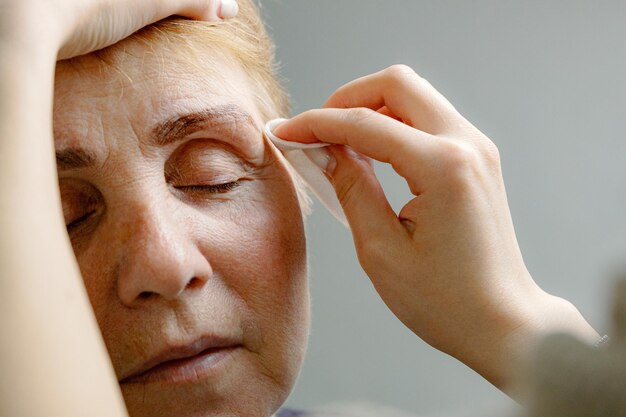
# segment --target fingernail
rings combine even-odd
[[[309,149],[304,151],[308,158],[325,173],[330,175],[336,166],[336,162],[334,156],[332,155],[327,147],[323,148]]]
[[[222,19],[228,19],[233,18],[239,13],[239,8],[238,4],[236,0],[221,0],[221,5],[219,15]]]

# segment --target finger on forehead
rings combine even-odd
[[[176,14],[194,19],[215,22],[235,18],[239,11],[239,6],[237,0],[180,0],[172,1],[163,2],[164,7],[170,7],[169,15]],[[135,1],[137,7],[145,7],[145,5],[141,5],[142,2],[154,2],[154,0],[142,0],[140,1]]]
[[[371,75],[366,76],[353,81],[341,87],[331,95],[325,104],[324,108],[342,108],[365,107],[375,110],[386,107],[395,115],[400,118],[406,123],[418,129],[431,134],[452,133],[464,119],[449,102],[427,81],[418,75],[407,66],[397,65]]]
[[[320,142],[349,146],[361,154],[384,163],[390,163],[401,176],[413,175],[415,167],[430,160],[437,138],[413,128],[373,110],[365,108],[342,109],[328,108],[307,111],[287,121],[275,128],[274,134],[284,140],[308,143]]]

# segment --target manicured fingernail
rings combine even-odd
[[[325,173],[329,175],[332,174],[336,165],[336,161],[333,155],[331,154],[329,149],[326,146],[325,148],[309,149],[304,151],[311,161],[317,166]]]
[[[239,8],[238,4],[236,0],[221,0],[221,5],[219,15],[222,19],[228,19],[233,18],[239,13]]]

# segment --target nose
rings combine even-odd
[[[208,260],[202,253],[193,234],[184,227],[185,220],[175,215],[176,211],[153,204],[136,207],[130,210],[121,228],[123,253],[119,272],[117,289],[119,297],[123,304],[132,307],[146,300],[161,297],[167,300],[175,299],[185,292],[200,289],[212,274],[212,268]]]

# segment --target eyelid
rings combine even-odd
[[[101,215],[104,211],[103,198],[99,191],[92,185],[83,181],[75,179],[61,179],[59,183],[63,208],[63,214],[68,233],[72,232],[80,233],[97,224],[93,220]]]
[[[246,175],[250,169],[250,165],[227,147],[212,140],[205,140],[199,139],[183,145],[172,154],[165,164],[165,173],[166,181],[174,185],[178,183],[207,183],[221,181],[230,181],[238,179]]]
[[[87,220],[88,222],[92,216],[97,213],[97,210],[91,210],[71,221],[67,224],[66,225],[68,232],[70,232],[84,224]]]
[[[66,220],[66,223],[70,224],[74,222],[78,219],[89,213],[96,213],[98,210],[98,206],[96,198],[86,197],[88,198],[81,198],[79,202],[76,201],[68,203],[69,207],[70,214],[74,214],[71,212],[79,212],[75,215],[68,215],[69,220]],[[65,215],[65,209],[64,212]]]
[[[230,127],[211,130],[204,130],[195,132],[187,137],[189,141],[199,140],[205,140],[212,141],[218,146],[229,148],[229,150],[245,160],[255,164],[263,159],[264,151],[263,135],[262,131],[258,129],[254,129],[247,125],[240,129],[235,130]]]
[[[177,170],[174,172],[166,175],[166,182],[176,187],[196,185],[213,185],[227,183],[237,181],[246,176],[249,170],[243,169],[234,169],[225,173],[225,170],[205,169],[194,170],[188,174]]]
[[[232,175],[226,177],[226,176],[207,178],[201,178],[190,180],[182,178],[175,181],[171,181],[172,186],[177,188],[190,187],[200,187],[205,186],[209,187],[214,186],[219,186],[225,184],[229,184],[247,179],[239,175]]]

